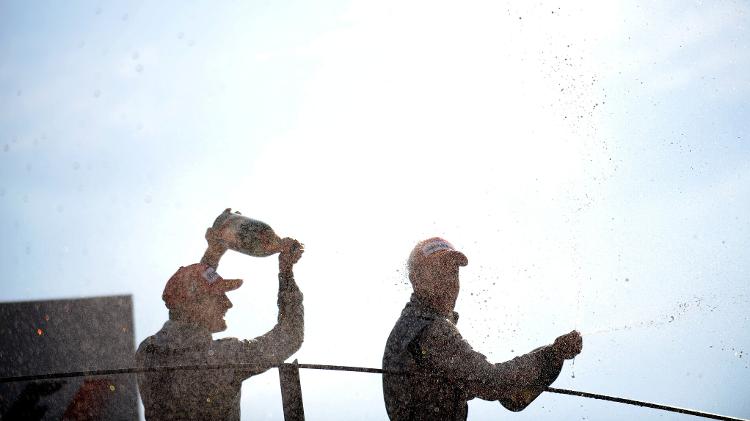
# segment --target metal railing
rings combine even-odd
[[[304,421],[304,408],[299,373],[299,369],[307,369],[382,374],[387,372],[381,369],[362,367],[299,363],[295,359],[294,363],[285,363],[278,366],[280,379],[280,384],[285,421]],[[192,370],[245,369],[254,367],[250,364],[239,364],[161,366],[147,368],[133,367],[114,369],[90,370],[4,377],[0,379],[0,383],[46,380],[63,378],[142,373],[149,372]],[[580,391],[547,387],[546,392],[607,401],[711,419],[729,421],[750,421],[747,419],[721,415],[712,413],[650,402],[605,395]],[[409,373],[389,373],[407,375]]]

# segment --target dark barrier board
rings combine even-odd
[[[132,297],[128,296],[108,296],[74,299],[0,303],[0,377],[45,373],[98,370],[133,366],[134,349]],[[133,420],[138,418],[136,380],[132,374],[115,374],[111,375],[19,382],[0,384],[0,420],[29,419],[33,420],[84,419]]]

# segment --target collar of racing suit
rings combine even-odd
[[[452,311],[450,315],[448,315],[441,313],[433,307],[428,304],[414,293],[412,293],[409,303],[407,304],[407,308],[421,316],[431,318],[435,318],[439,317],[448,319],[450,321],[455,325],[458,321],[459,315],[456,311]]]
[[[166,321],[162,329],[157,336],[158,345],[165,345],[171,348],[184,348],[202,344],[206,344],[212,342],[212,336],[209,330],[202,326],[192,323],[180,320],[171,320]]]

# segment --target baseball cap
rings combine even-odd
[[[173,309],[192,302],[200,296],[215,294],[219,294],[239,288],[242,284],[242,279],[225,279],[220,276],[213,267],[201,263],[197,263],[186,266],[180,267],[172,276],[168,281],[163,292],[162,297],[168,309]]]
[[[413,248],[408,260],[408,267],[410,278],[413,272],[424,265],[428,263],[439,256],[445,255],[455,259],[456,266],[465,266],[469,263],[466,256],[455,248],[451,243],[444,239],[439,237],[434,237],[429,239],[421,241]]]

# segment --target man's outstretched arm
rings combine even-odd
[[[575,345],[576,336],[580,342],[580,336],[575,331],[561,337],[552,345],[542,347],[506,362],[495,364],[489,362],[484,355],[474,350],[462,337],[454,325],[446,321],[434,324],[423,334],[421,344],[422,352],[436,375],[445,377],[449,381],[453,382],[466,391],[470,398],[477,397],[486,400],[498,400],[507,408],[514,411],[523,409],[557,378],[562,367],[563,359],[570,358],[580,352],[580,344],[574,354],[575,348],[566,345]],[[570,335],[574,336],[566,341],[561,339]],[[564,344],[568,353],[561,352]]]

